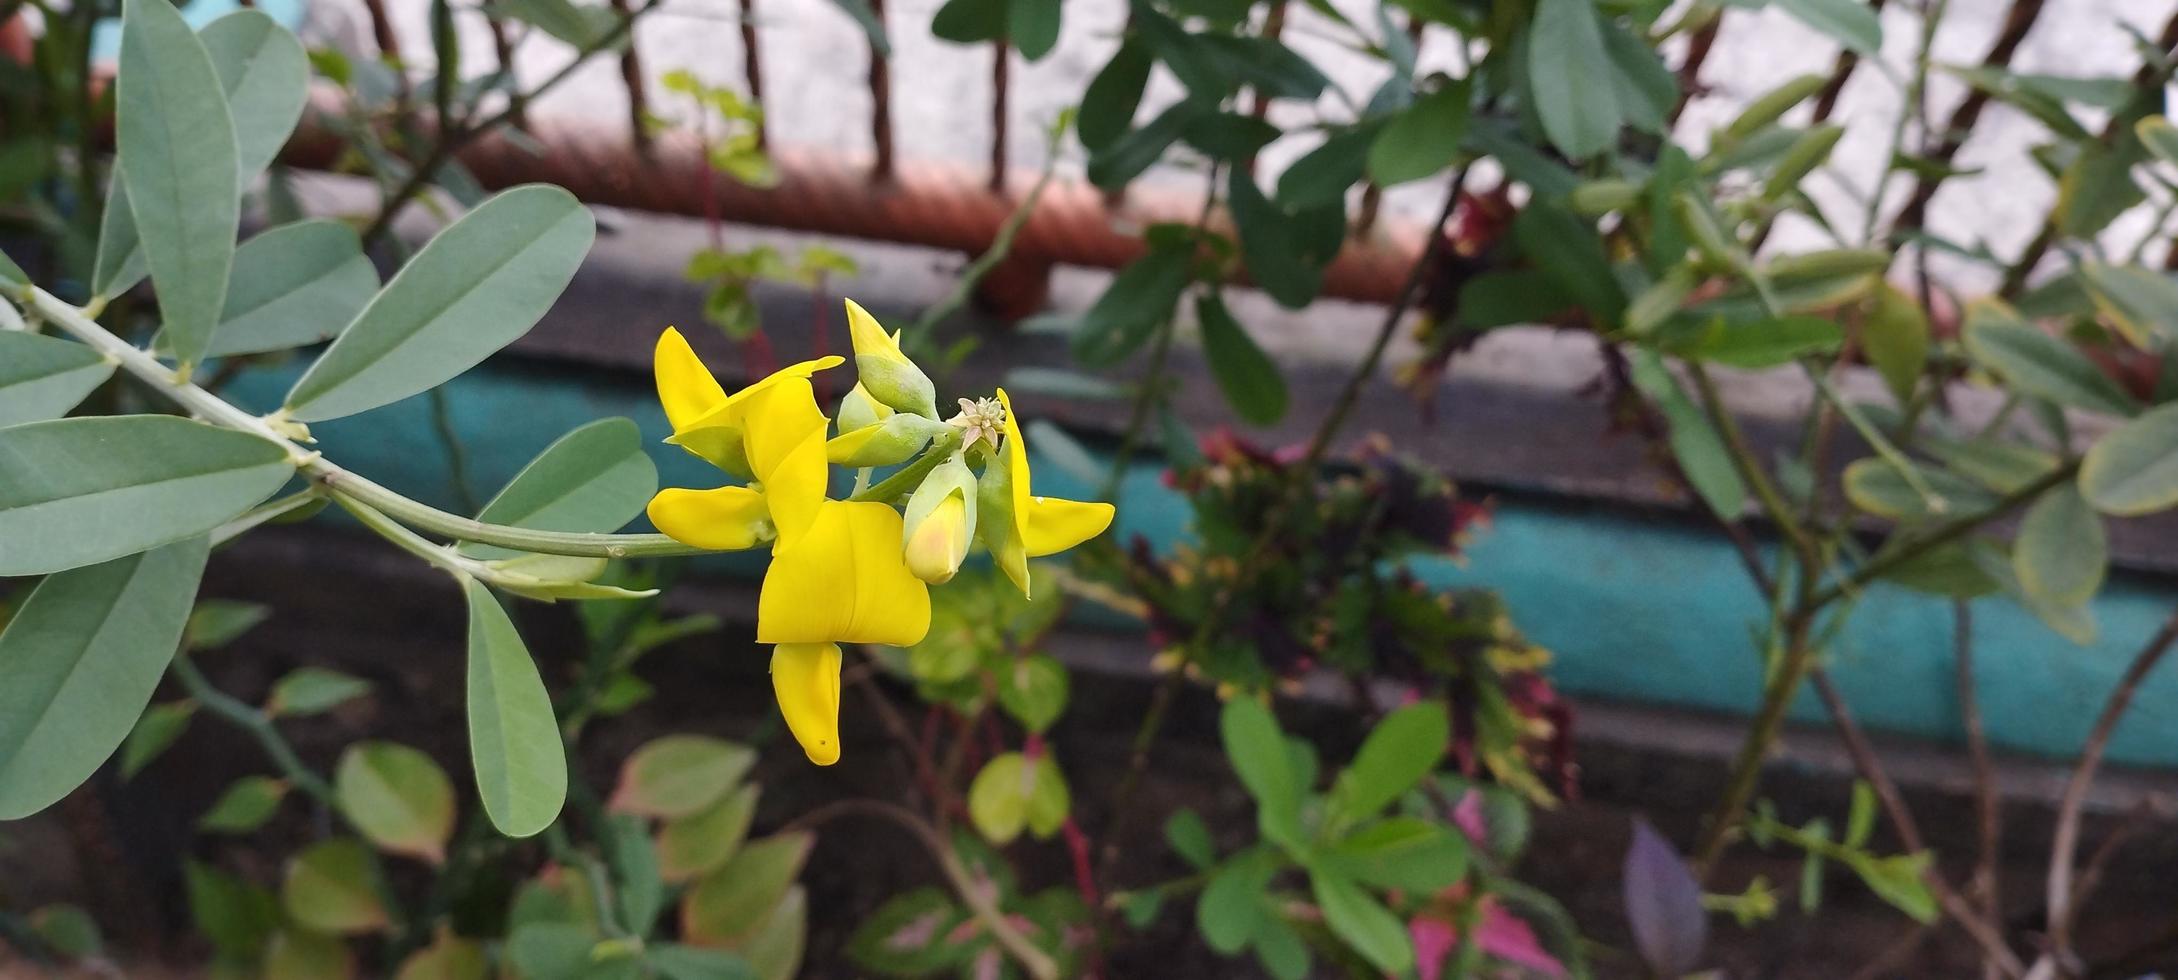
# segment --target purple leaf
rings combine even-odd
[[[1707,924],[1699,883],[1672,845],[1643,820],[1636,817],[1623,871],[1626,911],[1637,948],[1645,962],[1659,975],[1679,978],[1695,969],[1706,943]]]

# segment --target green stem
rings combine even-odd
[[[609,558],[698,554],[703,552],[660,534],[590,534],[541,531],[487,523],[451,514],[408,498],[334,464],[292,440],[265,419],[254,416],[201,387],[180,378],[148,352],[131,345],[86,316],[83,311],[39,288],[29,287],[15,295],[49,323],[115,360],[125,371],[206,422],[258,436],[283,447],[301,474],[327,491],[337,491],[408,526],[450,538],[540,553]]]
[[[327,808],[336,809],[334,794],[329,783],[305,764],[263,711],[221,691],[208,680],[187,655],[175,656],[171,664],[172,672],[188,694],[207,710],[250,735],[259,745],[290,784]]]
[[[1874,580],[1942,545],[1962,537],[2033,501],[2043,493],[2072,479],[2078,471],[2079,461],[2073,460],[2053,469],[2036,480],[2006,495],[1987,508],[1937,525],[1897,548],[1875,557],[1841,580],[1816,592],[1809,600],[1813,607],[1819,609],[1856,592]]]
[[[961,440],[960,430],[956,428],[935,438],[921,456],[884,480],[854,494],[849,500],[860,502],[873,501],[890,502],[909,492],[933,470],[951,456],[959,448]]]

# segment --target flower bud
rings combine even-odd
[[[927,583],[940,584],[950,580],[960,568],[976,530],[976,478],[957,453],[927,476],[908,500],[903,525],[904,560],[910,572]]]
[[[921,451],[935,436],[948,430],[947,424],[909,413],[893,413],[880,422],[850,430],[843,427],[842,434],[827,442],[827,458],[835,465],[854,467],[887,466],[907,461]]]
[[[843,434],[881,422],[895,413],[891,408],[875,401],[858,382],[842,399],[836,420],[838,431]]]
[[[846,305],[860,386],[876,401],[893,409],[937,419],[934,383],[901,351],[896,334],[888,334],[868,312],[850,299]]]

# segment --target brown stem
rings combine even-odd
[[[518,129],[528,129],[528,124],[524,102],[515,81],[514,48],[510,34],[502,17],[486,9],[485,19],[492,38],[495,55],[500,70],[504,75],[509,102],[508,106],[511,125]]]
[[[894,147],[893,142],[889,63],[886,54],[872,38],[869,47],[869,61],[868,82],[872,101],[871,124],[875,156],[872,178],[880,182],[890,181],[894,172]],[[870,0],[873,17],[882,26],[885,18],[885,0]]]
[[[633,143],[639,152],[647,152],[651,144],[645,77],[636,39],[631,36],[620,58],[619,66],[624,86],[628,94],[630,124]],[[611,8],[624,19],[631,17],[630,0],[610,0]]]
[[[764,106],[764,87],[760,44],[753,0],[739,0],[739,32],[744,51],[744,76],[749,92],[750,101],[760,112],[755,124],[758,150],[768,149],[768,120],[762,113]]]
[[[397,116],[408,116],[413,93],[396,32],[383,0],[363,0],[372,29],[374,42],[384,60],[391,65],[396,91]]]
[[[1971,86],[1962,101],[1954,108],[1943,129],[1934,134],[1938,141],[1927,155],[1933,166],[1921,170],[1906,203],[1892,223],[1893,239],[1900,231],[1923,228],[1927,207],[1939,188],[1950,175],[1949,165],[1963,147],[1991,98],[1987,89]],[[1982,61],[1982,68],[2004,70],[2045,6],[2045,0],[2013,0],[2006,14],[2003,25]]]
[[[988,188],[995,194],[1004,193],[1008,163],[1009,101],[1009,83],[1011,46],[1002,40],[993,44],[992,83],[992,122],[993,132],[990,155]]]
[[[1699,74],[1715,43],[1723,19],[1721,11],[1713,15],[1691,36],[1685,57],[1677,72],[1679,97],[1668,117],[1669,123],[1675,124],[1700,87]]]
[[[2073,880],[2074,864],[2085,801],[2109,741],[2142,682],[2178,639],[2178,609],[2174,611],[2136,655],[2112,691],[2100,716],[2088,735],[2060,801],[2052,844],[2046,896],[2051,953],[2062,964],[2071,958],[2071,929],[2075,912]]]
[[[1973,772],[1977,823],[1977,856],[1970,888],[1989,918],[2002,921],[1998,863],[2001,838],[2001,807],[1997,779],[1979,703],[1974,666],[1971,607],[1967,600],[1956,600],[1954,605],[1956,692]]]

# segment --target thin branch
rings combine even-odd
[[[1956,692],[1974,777],[1978,848],[1974,876],[1969,887],[1992,919],[2002,916],[1998,864],[2001,835],[2001,807],[1996,776],[1978,698],[1978,688],[1975,678],[1971,608],[1967,600],[1954,601],[1955,666]]]

